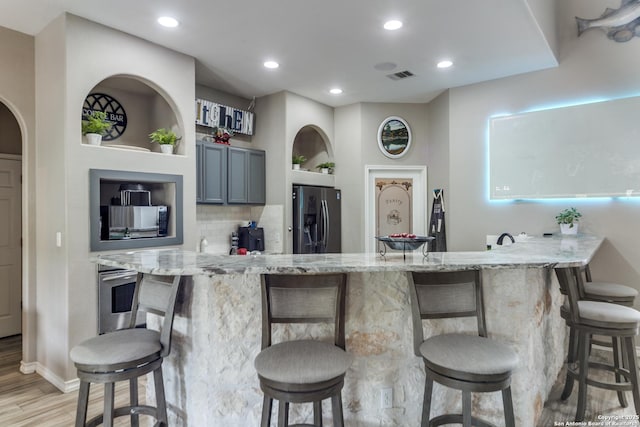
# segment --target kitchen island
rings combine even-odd
[[[517,426],[535,426],[545,401],[562,367],[565,354],[565,325],[559,314],[563,299],[553,271],[553,267],[575,267],[588,264],[604,239],[591,236],[572,237],[530,238],[525,241],[489,251],[432,253],[425,257],[420,253],[387,252],[385,258],[378,254],[271,255],[247,256],[217,256],[178,250],[151,250],[101,255],[94,260],[100,264],[137,270],[144,273],[188,276],[181,290],[177,307],[172,351],[164,365],[170,426],[259,426],[262,396],[252,361],[260,350],[261,311],[260,274],[298,274],[324,272],[349,272],[346,317],[346,349],[356,357],[346,376],[343,397],[345,424],[354,427],[393,426],[419,426],[424,384],[423,361],[413,353],[410,304],[406,276],[407,271],[442,271],[482,269],[488,334],[512,346],[520,358],[519,367],[513,372],[512,388]],[[474,396],[474,409],[480,415],[499,425],[504,424],[500,392]],[[460,410],[460,394],[435,384],[431,414]],[[472,331],[475,327],[475,319],[425,321],[427,332]],[[321,326],[296,325],[278,330],[274,337],[331,336],[332,331]],[[311,405],[292,405],[291,422],[308,422],[312,417]],[[380,392],[384,388],[393,388],[392,408],[381,408]],[[330,405],[324,404],[324,413],[329,421]],[[151,317],[149,323],[153,326],[159,323]]]

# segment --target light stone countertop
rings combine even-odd
[[[536,268],[555,267],[574,267],[588,264],[604,240],[597,236],[579,235],[575,236],[530,237],[511,245],[499,247],[487,251],[465,252],[433,252],[424,257],[420,251],[407,252],[405,260],[401,251],[388,251],[385,257],[377,253],[316,254],[302,255],[251,255],[243,256],[215,255],[177,249],[156,249],[104,254],[93,257],[92,261],[102,265],[130,269],[145,273],[164,275],[265,274],[285,274],[347,272],[422,271],[437,271],[475,269]]]

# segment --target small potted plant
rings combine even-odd
[[[149,134],[152,143],[155,142],[159,144],[161,149],[162,153],[169,154],[173,154],[174,148],[181,139],[171,130],[162,128],[161,128]]]
[[[306,161],[307,160],[305,156],[301,155],[295,155],[295,153],[292,157],[292,162],[293,168],[294,170],[298,170],[300,169],[300,165]]]
[[[91,111],[91,113],[87,115],[85,120],[82,120],[82,134],[86,136],[87,142],[92,145],[100,145],[104,134],[112,127],[112,123],[107,120],[107,113],[100,111]]]
[[[560,226],[562,234],[577,234],[578,230],[578,222],[582,215],[575,207],[573,207],[562,210],[555,218],[557,222]]]
[[[333,173],[333,170],[335,166],[335,163],[333,162],[325,162],[315,166],[320,169],[323,174]]]

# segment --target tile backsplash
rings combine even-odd
[[[193,250],[199,250],[199,242],[204,236],[208,243],[206,252],[220,255],[229,253],[231,245],[231,233],[241,226],[247,226],[250,221],[256,221],[258,227],[264,228],[265,242],[265,253],[278,254],[283,252],[283,244],[282,239],[283,231],[283,205],[249,206],[209,205],[198,204],[196,210],[197,230],[198,234],[197,247]]]

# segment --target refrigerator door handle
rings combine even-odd
[[[328,204],[326,200],[322,200],[322,206],[324,214],[323,217],[324,224],[323,241],[324,250],[326,251],[326,248],[328,244],[328,238],[330,230],[329,229],[329,215]]]

